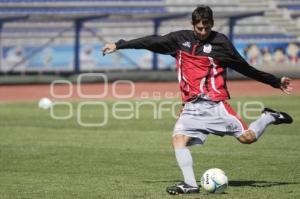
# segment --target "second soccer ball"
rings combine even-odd
[[[51,100],[47,98],[41,98],[38,103],[38,107],[42,109],[46,110],[50,108],[51,108],[52,104],[53,104]]]

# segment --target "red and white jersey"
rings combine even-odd
[[[220,66],[220,61],[208,56],[199,56],[182,51],[178,51],[178,53],[176,57],[177,61],[177,72],[180,90],[184,102],[189,101],[195,98],[202,97],[207,98],[213,101],[221,101],[229,99],[229,95],[226,89],[225,81],[223,76],[225,73],[225,69]]]
[[[127,49],[131,48],[136,49],[146,49],[158,53],[170,55],[176,58],[177,66],[177,71],[180,90],[182,94],[182,98],[184,102],[190,101],[196,98],[202,97],[214,101],[223,101],[230,98],[226,85],[226,71],[228,67],[246,76],[256,80],[270,85],[276,88],[280,88],[280,79],[270,74],[258,70],[248,64],[239,54],[232,44],[225,35],[215,31],[211,32],[209,37],[205,40],[199,40],[192,30],[182,30],[180,31],[172,32],[163,36],[159,36],[153,35],[131,40],[130,41],[120,40],[116,43],[117,49]]]

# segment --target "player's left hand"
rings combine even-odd
[[[291,94],[291,93],[293,89],[291,81],[293,81],[288,77],[282,77],[281,80],[281,84],[280,89],[287,94]]]
[[[115,43],[107,43],[107,45],[106,43],[102,49],[102,54],[104,57],[107,53],[108,54],[115,52],[117,49],[117,48]]]

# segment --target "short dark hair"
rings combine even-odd
[[[214,24],[213,13],[212,9],[208,6],[202,5],[200,5],[193,11],[192,16],[192,24],[195,25],[201,21],[202,21],[203,24],[211,24],[213,26]]]

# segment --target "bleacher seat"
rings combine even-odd
[[[234,36],[233,38],[235,42],[258,42],[262,41],[281,42],[299,41],[300,37],[298,37],[294,34],[289,35],[289,30],[284,26],[287,24],[285,20],[282,16],[283,10],[287,10],[287,20],[291,15],[293,21],[298,21],[298,27],[300,27],[300,0],[255,0],[251,1],[243,0],[163,0],[0,0],[0,19],[9,16],[30,16],[29,20],[22,20],[3,24],[1,32],[2,39],[1,43],[3,46],[18,45],[29,45],[37,43],[42,45],[52,40],[58,44],[66,44],[74,45],[74,18],[81,17],[105,14],[111,14],[110,17],[104,19],[85,22],[80,34],[82,43],[94,43],[99,45],[99,42],[110,41],[115,41],[122,38],[127,40],[147,35],[154,34],[154,25],[153,21],[148,19],[154,16],[163,16],[168,14],[191,13],[198,4],[205,4],[211,6],[213,10],[216,19],[214,29],[226,34],[229,32],[228,17],[230,16],[248,13],[254,13],[263,11],[267,8],[265,15],[246,18],[238,21],[234,29]],[[157,34],[165,34],[173,31],[191,28],[190,15],[179,19],[167,21],[163,21]],[[53,17],[58,17],[54,23]],[[273,20],[279,20],[275,23]]]

